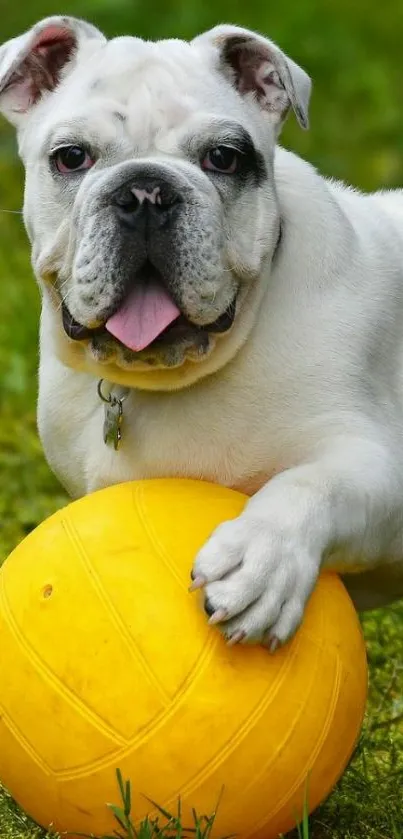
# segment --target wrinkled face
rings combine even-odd
[[[272,167],[276,120],[263,115],[251,83],[248,88],[249,64],[243,69],[242,92],[209,56],[207,52],[181,41],[144,42],[130,37],[110,41],[91,39],[52,91],[37,102],[19,132],[20,152],[26,168],[25,222],[32,244],[33,265],[53,315],[58,353],[64,362],[126,384],[139,383],[138,373],[187,370],[186,383],[212,370],[211,361],[227,341],[229,359],[246,337],[244,313],[258,307],[259,293],[278,239],[279,223]],[[275,91],[273,110],[286,111],[290,102],[270,64],[270,85]],[[54,42],[54,28],[36,45],[38,58]],[[10,89],[21,87],[25,64]]]

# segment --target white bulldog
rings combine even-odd
[[[109,41],[93,26],[72,18],[52,17],[2,47],[0,54],[0,109],[17,127],[20,153],[26,168],[25,222],[32,245],[32,261],[42,294],[40,345],[39,430],[50,466],[73,497],[119,481],[176,475],[209,480],[245,491],[252,496],[240,518],[221,525],[194,560],[194,587],[205,587],[205,611],[232,643],[258,640],[273,650],[296,630],[321,566],[354,573],[347,580],[359,608],[379,605],[403,594],[403,193],[364,195],[321,177],[310,165],[275,145],[282,123],[291,108],[303,128],[308,124],[309,77],[268,39],[234,26],[219,26],[190,43],[171,39],[154,43],[127,36]]]

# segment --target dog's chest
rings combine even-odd
[[[80,374],[71,371],[66,374],[70,381],[65,383],[69,399],[62,399],[60,385],[55,379],[42,376],[39,407],[39,428],[46,456],[53,470],[71,495],[76,496],[122,481],[158,477],[188,477],[213,481],[253,493],[276,471],[280,470],[281,432],[276,423],[269,421],[264,405],[249,406],[235,388],[209,386],[199,393],[183,392],[163,396],[134,392],[124,402],[121,430],[122,440],[118,451],[103,442],[104,406],[96,392],[97,380],[84,376],[80,385]]]

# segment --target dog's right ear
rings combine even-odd
[[[96,39],[102,43],[107,41],[100,31],[84,21],[70,17],[55,16],[44,19],[31,28],[28,32],[5,43],[0,49],[0,111],[15,125],[20,126],[32,107],[47,93],[54,89],[71,64],[73,68],[77,54],[85,42]]]

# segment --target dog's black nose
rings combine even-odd
[[[147,214],[154,224],[163,224],[167,219],[173,208],[177,206],[181,200],[179,193],[172,184],[162,178],[139,176],[129,183],[122,186],[112,198],[119,218],[127,225],[132,227],[138,224],[140,219]]]

